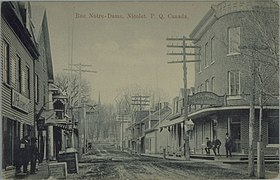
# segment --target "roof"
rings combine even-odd
[[[36,43],[40,46],[40,38],[43,34],[44,38],[43,37],[46,53],[46,60],[48,76],[48,80],[53,83],[54,77],[51,52],[50,42],[49,35],[47,17],[46,10],[44,7],[35,5],[33,3],[32,8],[31,17],[34,28],[35,28],[34,33]]]
[[[32,22],[35,28],[35,39],[38,44],[39,38],[39,34],[41,33],[42,29],[42,24],[44,16],[46,12],[45,8],[40,6],[34,5],[32,5],[32,13],[31,11],[32,15],[31,16]]]

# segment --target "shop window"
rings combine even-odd
[[[14,152],[15,134],[17,131],[15,130],[16,126],[15,121],[3,117],[2,123],[3,127],[2,126],[3,134],[3,139],[2,150],[3,154],[2,158],[2,167],[5,168],[8,166],[12,166],[13,165],[14,157]]]
[[[270,118],[268,121],[268,144],[279,144],[279,119],[277,118]]]

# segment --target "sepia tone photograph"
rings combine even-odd
[[[106,179],[129,180],[233,179],[279,179],[279,0],[203,0],[109,1],[104,1],[9,1],[1,2],[1,124],[1,179]]]

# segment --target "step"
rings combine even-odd
[[[227,161],[223,161],[223,163],[228,164],[237,164],[244,163],[248,163],[248,160],[225,160]],[[265,160],[265,164],[279,163],[279,160]],[[254,162],[257,163],[256,159]]]

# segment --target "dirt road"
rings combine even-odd
[[[103,179],[122,179],[126,180],[145,179],[167,180],[188,179],[242,179],[247,178],[246,169],[233,168],[229,167],[231,165],[223,164],[217,164],[205,161],[197,162],[199,161],[192,161],[188,162],[184,161],[173,161],[156,158],[144,157],[123,152],[116,150],[114,146],[98,145],[81,159],[79,166],[79,174],[70,174],[67,179]]]
[[[98,145],[86,155],[85,154],[79,164],[79,174],[70,174],[67,179],[122,179],[126,180],[145,179],[153,179],[164,180],[170,179],[174,180],[179,179],[247,179],[247,165],[235,165],[223,164],[212,161],[202,161],[193,160],[188,162],[184,161],[178,161],[166,160],[158,158],[145,157],[136,155],[132,155],[128,153],[116,150],[114,146],[106,145]]]

